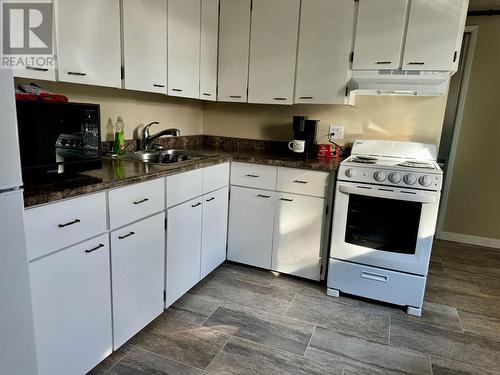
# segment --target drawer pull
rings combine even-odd
[[[367,279],[375,281],[387,283],[388,281],[388,276],[375,274],[373,273],[366,272],[362,272],[361,275],[361,277]]]
[[[379,61],[374,64],[381,65],[390,64],[393,62],[391,61]]]
[[[249,174],[245,175],[248,177],[256,178],[261,177],[259,175]]]
[[[193,208],[200,206],[202,204],[199,202],[190,206]]]
[[[165,85],[159,84],[153,84],[154,87],[163,88],[165,87]]]
[[[26,66],[26,69],[29,70],[44,72],[46,72],[50,69],[45,68],[29,66]]]
[[[313,96],[300,96],[299,99],[313,99]]]
[[[87,75],[86,73],[78,72],[67,72],[68,75],[82,76],[86,76]]]
[[[309,181],[297,180],[292,181],[295,183],[302,184],[307,184],[308,182]]]
[[[91,249],[87,250],[85,250],[85,253],[91,253],[105,246],[103,245],[105,244],[99,244],[99,245]]]
[[[284,97],[275,97],[272,99],[279,101],[285,101],[288,99]]]
[[[212,201],[216,199],[215,197],[212,197],[206,200],[206,202],[208,202]]]
[[[426,63],[422,62],[409,62],[408,65],[423,65]]]
[[[171,90],[177,92],[182,92],[183,90],[182,89],[174,88]]]
[[[203,96],[211,96],[211,94],[209,93],[202,93]]]
[[[76,220],[63,224],[59,224],[58,227],[61,228],[62,228],[76,224],[81,222],[81,220],[79,219],[74,219]]]
[[[240,95],[231,95],[228,97],[233,98],[242,98],[242,96]]]
[[[266,198],[266,199],[270,198],[270,195],[268,195],[258,194],[257,197],[262,198]]]
[[[133,202],[134,205],[136,205],[144,203],[150,200],[148,198],[144,198],[144,199],[137,201]]]
[[[133,235],[135,235],[135,232],[132,231],[126,235],[122,236],[117,237],[121,240],[122,240]]]
[[[281,201],[292,202],[293,202],[293,199],[281,198],[280,199]]]

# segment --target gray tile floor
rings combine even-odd
[[[129,375],[134,374],[322,374],[429,374],[438,375],[461,374],[500,374],[500,251],[471,247],[449,242],[436,241],[428,281],[423,316],[419,318],[408,316],[399,308],[344,296],[338,299],[326,296],[324,286],[243,266],[224,264],[205,279],[142,331],[93,370],[91,374]]]

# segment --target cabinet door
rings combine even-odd
[[[247,102],[249,44],[250,36],[250,28],[251,0],[220,0],[219,50],[218,75],[218,100],[232,102]]]
[[[110,279],[109,236],[106,234],[31,263],[30,274],[39,374],[48,375],[83,374],[88,372],[112,352],[111,290]]]
[[[295,103],[336,104],[344,104],[346,96],[345,91],[348,80],[349,58],[351,50],[353,33],[354,2],[342,0],[302,0],[297,61],[296,88],[295,93]]]
[[[203,196],[203,211],[202,234],[201,269],[201,279],[206,276],[218,266],[225,261],[226,257],[227,230],[228,220],[228,196],[229,188],[226,187]]]
[[[288,104],[292,104],[296,61],[298,28],[300,4],[300,0],[253,0],[251,27],[250,58],[249,66],[248,103]]]
[[[183,295],[197,283],[201,279],[200,274],[201,241],[202,231],[202,197],[201,197],[167,210],[167,216],[166,279],[166,307],[168,307]]]
[[[165,245],[164,214],[162,213],[111,233],[111,250],[113,305],[114,349],[117,349],[159,315],[162,313],[164,304],[163,298],[164,284],[164,263]]]
[[[217,88],[217,60],[218,38],[219,0],[201,0],[201,30],[200,53],[200,99],[215,101]]]
[[[227,259],[233,261],[267,269],[271,269],[274,215],[275,209],[275,204],[274,204],[276,193],[263,190],[257,190],[249,188],[231,187],[231,193],[229,219],[228,244],[228,250]]]
[[[434,1],[418,0],[411,0],[406,41],[403,62],[403,69],[422,70],[452,70],[459,56],[459,47],[457,47],[457,40],[461,41],[463,35],[467,1],[461,0],[438,0]]]
[[[354,54],[353,69],[395,69],[399,68],[401,54],[402,48],[408,0],[360,0],[359,5],[357,25],[356,30]]]
[[[168,95],[193,98],[199,98],[200,56],[200,11],[201,5],[200,0],[168,0]]]
[[[149,92],[167,93],[167,0],[123,0],[123,43],[124,65],[124,88]]]
[[[119,0],[63,0],[57,2],[56,16],[57,24],[56,28],[58,45],[58,69],[59,80],[69,82],[121,88],[120,14]]]
[[[276,217],[274,229],[273,254],[273,270],[313,280],[320,280],[321,254],[321,242],[323,229],[324,207],[324,199],[320,198],[289,194],[281,194],[277,199]]]

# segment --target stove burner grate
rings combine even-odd
[[[427,169],[435,169],[434,165],[431,164],[431,163],[423,161],[407,161],[397,164],[398,166],[414,168]]]
[[[366,156],[355,156],[351,161],[355,163],[374,164],[376,163],[378,159],[374,157]]]

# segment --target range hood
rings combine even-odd
[[[353,71],[350,86],[350,90],[352,94],[361,95],[388,95],[411,96],[441,96],[446,93],[451,73],[442,71],[426,71],[404,70],[367,70],[365,71]]]

